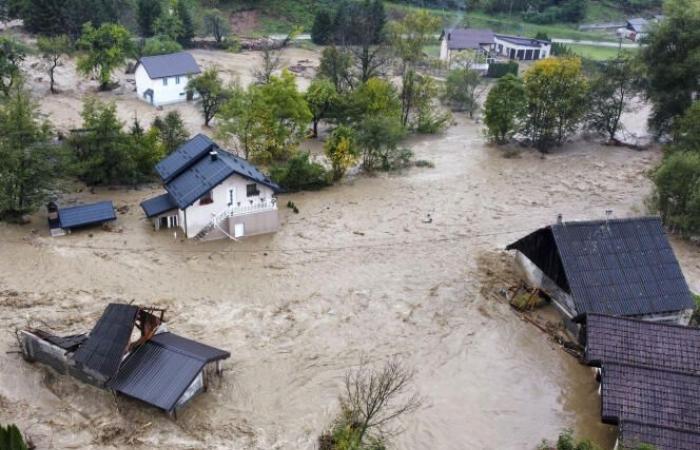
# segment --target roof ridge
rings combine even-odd
[[[636,318],[631,316],[619,316],[601,313],[592,312],[583,314],[584,317],[589,316],[596,316],[616,319],[653,325],[671,328],[678,328],[697,331],[700,335],[700,328],[690,326],[672,323],[659,322],[655,322]]]
[[[621,366],[647,370],[658,372],[670,373],[673,374],[687,376],[696,379],[700,382],[700,374],[691,373],[665,368],[661,368],[644,365],[618,362],[608,362],[606,363],[601,363],[601,369],[604,370],[605,366]]]

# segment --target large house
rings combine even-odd
[[[564,317],[567,326],[575,335],[579,328],[572,321],[586,314],[596,313],[639,318],[646,320],[682,324],[687,324],[694,308],[694,300],[659,219],[654,217],[556,223],[538,230],[507,246],[507,250],[517,250],[516,260],[531,285],[544,291]]]
[[[142,202],[141,206],[147,217],[153,221],[154,229],[180,227],[188,238],[209,239],[230,238],[234,239],[276,231],[279,225],[278,212],[275,195],[280,191],[280,187],[247,161],[222,149],[205,135],[198,134],[157,164],[155,168],[163,183],[166,193]]]
[[[495,55],[502,56],[514,60],[522,60],[526,61],[543,59],[549,57],[551,53],[551,42],[544,40],[529,38],[518,36],[513,36],[496,34],[494,37],[494,46],[493,50]]]
[[[194,99],[198,96],[196,92],[188,92],[186,88],[190,78],[201,72],[200,68],[192,55],[185,52],[180,52],[171,54],[143,57],[139,59],[135,73],[136,91],[139,98],[155,106],[160,106]]]
[[[548,41],[517,36],[496,34],[490,29],[457,28],[449,30],[444,30],[441,36],[441,42],[440,59],[451,64],[455,61],[455,57],[461,52],[467,52],[473,60],[471,67],[476,70],[487,70],[491,58],[498,57],[503,57],[514,60],[535,60],[547,58],[551,53],[551,43]]]

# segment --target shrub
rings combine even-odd
[[[487,73],[487,77],[492,78],[500,78],[508,74],[512,74],[517,77],[519,67],[518,63],[512,61],[505,63],[494,63],[490,64]]]
[[[305,190],[315,190],[320,189],[329,185],[330,175],[323,166],[310,160],[309,153],[300,153],[285,163],[273,166],[271,170],[271,178],[284,189],[291,192]]]
[[[4,426],[0,425],[0,449],[5,450],[27,450],[29,447],[25,441],[20,431],[16,425],[10,424],[11,425]]]

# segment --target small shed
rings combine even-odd
[[[51,231],[51,236],[59,236],[76,229],[97,225],[116,220],[116,214],[112,201],[102,201],[94,203],[85,204],[68,207],[59,207],[55,202],[51,202],[47,205],[49,226]]]

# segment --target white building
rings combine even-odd
[[[141,203],[142,208],[156,229],[180,227],[187,237],[210,240],[228,237],[235,239],[260,234],[275,232],[279,225],[278,212],[275,195],[281,190],[278,186],[247,161],[220,148],[206,136],[198,134],[156,165],[156,171],[163,181],[166,193]]]
[[[143,57],[139,61],[135,73],[136,90],[139,98],[155,106],[165,105],[193,99],[197,97],[196,93],[189,94],[186,89],[189,79],[201,72],[200,68],[192,55],[185,52],[171,54]]]
[[[527,38],[526,37],[502,35],[496,34],[494,40],[493,54],[515,60],[522,60],[526,61],[543,59],[549,57],[551,53],[551,42],[543,40]]]
[[[488,70],[488,58],[493,48],[494,42],[494,34],[491,30],[485,29],[461,28],[444,30],[441,36],[441,42],[440,59],[446,62],[450,65],[454,63],[460,58],[473,69],[484,71]]]

